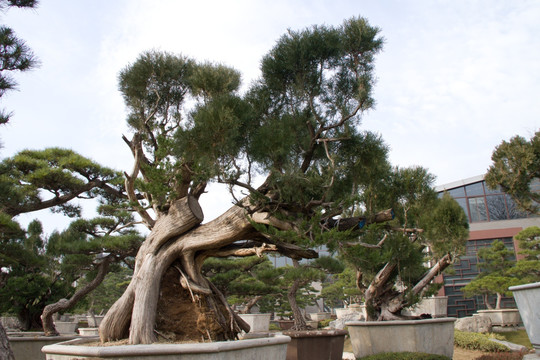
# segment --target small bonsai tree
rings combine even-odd
[[[511,292],[507,289],[511,286],[521,283],[516,277],[511,275],[510,271],[516,262],[514,252],[506,247],[503,242],[499,240],[494,240],[490,247],[480,249],[478,252],[479,261],[478,266],[481,271],[475,279],[461,289],[461,290],[467,298],[476,295],[481,295],[487,309],[500,309],[503,296],[511,296]],[[495,307],[490,303],[489,298],[492,295],[496,295]]]
[[[301,310],[298,297],[300,290],[303,289],[307,291],[308,296],[302,296],[301,298],[304,302],[315,303],[317,297],[314,291],[310,291],[312,282],[323,282],[329,274],[338,273],[343,271],[343,265],[337,260],[331,257],[321,257],[312,261],[301,264],[299,261],[293,259],[293,266],[285,269],[284,277],[287,288],[287,299],[292,312],[294,323],[292,330],[305,330],[309,329]]]
[[[509,269],[508,273],[518,278],[522,284],[536,282],[540,281],[540,267],[539,263],[540,257],[540,227],[536,226],[532,226],[520,231],[514,238],[519,241],[519,247],[520,249],[519,254],[525,256],[517,261],[513,268]]]

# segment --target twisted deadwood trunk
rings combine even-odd
[[[176,202],[169,210],[168,214],[159,218],[137,254],[134,274],[130,284],[124,293],[111,308],[100,325],[100,337],[102,341],[110,341],[129,337],[129,344],[153,343],[156,339],[155,330],[162,280],[168,270],[176,274],[176,281],[182,294],[176,294],[176,297],[191,299],[188,309],[183,313],[202,314],[190,324],[185,323],[180,313],[176,328],[183,329],[190,327],[204,329],[199,338],[215,340],[234,338],[240,330],[249,330],[249,326],[233,313],[222,294],[201,274],[202,257],[212,256],[212,252],[243,238],[252,231],[251,225],[247,218],[245,209],[235,205],[218,218],[204,225],[199,225],[203,220],[202,212],[195,198],[187,197]],[[201,322],[209,321],[211,317],[205,315],[213,313],[219,324],[201,326]],[[173,333],[175,329],[162,329],[158,327],[157,333]],[[161,303],[167,307],[167,300]],[[170,309],[159,309],[165,312]]]
[[[397,266],[395,263],[388,263],[384,268],[380,270],[368,288],[365,293],[366,299],[366,303],[372,310],[368,312],[368,321],[375,321],[398,320],[405,319],[401,314],[403,309],[411,305],[408,301],[405,300],[404,293],[393,290],[392,284],[388,284],[388,279]],[[453,257],[449,252],[436,262],[420,279],[411,290],[413,296],[421,294],[434,278],[448,267],[452,263]]]

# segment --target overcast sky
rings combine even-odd
[[[391,163],[402,167],[420,165],[429,169],[437,178],[436,186],[486,173],[494,147],[515,135],[530,138],[540,127],[540,1],[511,0],[497,1],[449,0],[445,1],[323,0],[316,1],[268,0],[223,1],[145,0],[42,0],[38,8],[32,10],[10,9],[1,15],[1,21],[14,29],[40,59],[40,68],[16,76],[20,91],[8,93],[0,103],[1,107],[14,113],[10,124],[0,129],[1,142],[0,158],[11,156],[23,149],[40,149],[53,146],[70,148],[105,165],[121,170],[129,170],[132,165],[131,153],[120,137],[126,132],[124,104],[117,88],[117,73],[145,50],[158,49],[231,66],[242,72],[244,87],[259,76],[260,60],[287,29],[300,29],[317,24],[339,26],[345,19],[355,16],[367,17],[371,25],[380,27],[385,41],[384,50],[376,59],[377,82],[374,95],[378,105],[363,118],[363,127],[380,134],[389,146]],[[207,220],[231,204],[227,195],[209,193],[201,199]]]

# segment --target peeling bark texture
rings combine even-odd
[[[15,360],[13,353],[11,349],[7,335],[7,334],[3,325],[0,320],[0,360]]]

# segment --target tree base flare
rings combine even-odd
[[[161,291],[157,309],[156,330],[158,337],[172,342],[187,341],[197,341],[201,342],[230,340],[235,338],[236,334],[231,334],[231,320],[228,311],[216,296],[192,293],[182,287],[178,270],[173,265],[166,271],[161,283]]]

